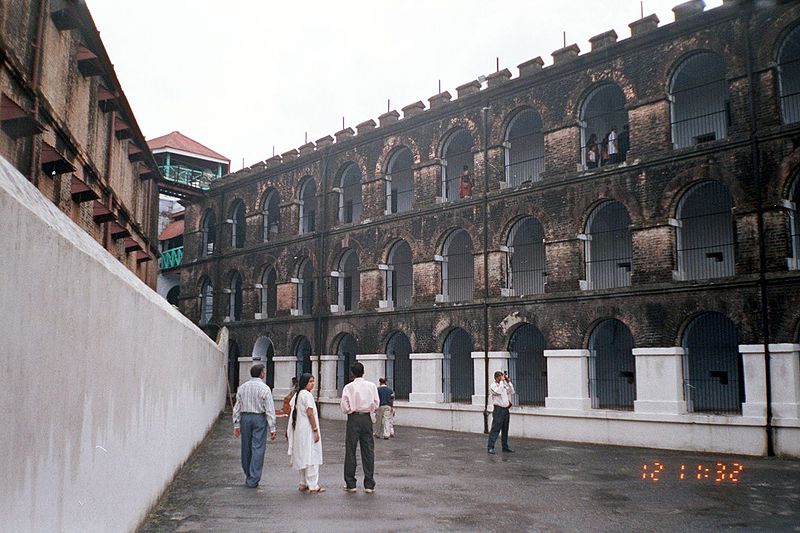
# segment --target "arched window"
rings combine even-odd
[[[402,147],[394,153],[390,159],[387,167],[386,182],[386,214],[405,212],[411,209],[413,205],[414,190],[413,175],[413,157],[411,151],[406,147]]]
[[[599,323],[592,332],[589,342],[590,357],[589,362],[589,392],[593,408],[605,409],[632,410],[636,396],[635,373],[635,361],[632,351],[634,347],[633,337],[625,324],[615,319],[607,319]]]
[[[346,250],[342,255],[339,261],[338,267],[338,271],[334,273],[337,277],[337,307],[336,311],[348,311],[357,310],[360,297],[360,284],[359,259],[356,252],[352,250]]]
[[[791,189],[790,198],[788,202],[789,207],[788,218],[791,256],[788,261],[790,269],[800,270],[800,176],[797,176]]]
[[[299,234],[314,232],[316,224],[316,185],[312,177],[306,177],[302,183],[299,196]]]
[[[270,339],[266,337],[259,337],[256,342],[253,348],[252,356],[254,364],[259,361],[265,365],[266,369],[266,377],[265,382],[270,388],[274,388],[274,348]]]
[[[729,121],[729,103],[725,64],[721,57],[711,52],[704,52],[693,55],[682,62],[675,71],[670,84],[669,97],[671,104],[671,122],[673,146],[677,149],[726,138]]]
[[[444,244],[444,255],[442,259],[442,294],[445,302],[452,302],[471,301],[473,297],[473,275],[474,263],[471,239],[465,230],[456,230],[449,235]]]
[[[800,121],[800,26],[796,26],[787,36],[781,46],[778,56],[778,84],[783,122],[786,125]]]
[[[201,225],[202,238],[200,256],[205,256],[212,255],[214,251],[214,247],[216,235],[216,218],[214,212],[210,210],[206,212]]]
[[[337,347],[337,354],[338,358],[337,365],[337,389],[340,394],[346,384],[351,382],[353,378],[350,371],[350,367],[356,360],[356,356],[359,352],[355,338],[349,334],[344,334],[340,340]]]
[[[544,169],[544,138],[541,118],[538,112],[532,109],[527,109],[517,114],[512,120],[507,128],[505,142],[505,173],[507,185],[514,187],[526,182],[535,182],[541,180],[541,174]]]
[[[410,358],[411,346],[409,339],[403,332],[395,332],[390,337],[386,347],[387,361],[386,377],[395,394],[395,399],[402,399],[407,400],[412,390],[412,367]]]
[[[459,129],[449,136],[442,151],[442,168],[441,197],[443,201],[453,201],[457,199],[471,197],[474,183],[474,160],[472,151],[473,145],[473,139],[467,130]]]
[[[296,361],[296,377],[300,377],[304,373],[312,373],[312,364],[311,357],[312,349],[311,344],[307,338],[302,336],[296,340],[294,352]]]
[[[175,306],[179,306],[180,291],[180,287],[181,286],[178,285],[171,287],[167,294],[166,299],[169,304]]]
[[[629,286],[631,282],[632,258],[632,243],[630,229],[630,219],[624,206],[617,201],[607,201],[598,206],[588,219],[585,237],[585,253],[587,282],[586,289],[599,289]]]
[[[204,279],[201,285],[200,302],[200,324],[207,324],[211,321],[213,314],[213,286],[208,279]]]
[[[463,329],[456,328],[450,332],[445,340],[444,347],[443,370],[443,389],[445,402],[471,403],[474,385],[474,371],[472,358],[473,344],[471,336]]]
[[[361,173],[358,167],[355,163],[349,163],[342,173],[339,186],[335,191],[339,194],[339,214],[338,219],[340,223],[359,223],[362,211],[362,200]]]
[[[691,188],[682,198],[677,209],[678,228],[677,235],[678,269],[681,279],[688,280],[733,276],[735,272],[735,236],[732,210],[734,203],[726,187],[718,182],[703,182]]]
[[[234,322],[241,320],[242,314],[243,297],[242,288],[242,276],[238,273],[234,273],[231,279],[229,291],[229,320]]]
[[[236,201],[231,210],[230,222],[231,226],[231,246],[234,248],[241,248],[244,246],[246,231],[245,207],[243,201]]]
[[[390,307],[407,307],[411,305],[413,293],[413,270],[411,250],[409,245],[406,241],[402,240],[395,243],[389,252],[386,273],[386,300],[391,303]]]
[[[234,394],[238,388],[239,382],[239,364],[240,352],[238,344],[233,340],[229,340],[228,349],[228,366],[227,370],[229,390],[231,394]]]
[[[270,318],[275,317],[277,305],[277,293],[276,272],[274,267],[270,266],[265,268],[261,276],[260,301],[260,312],[263,318]]]
[[[582,146],[581,157],[584,168],[590,169],[609,164],[619,163],[626,159],[630,143],[628,125],[628,113],[625,107],[626,103],[622,90],[615,84],[604,84],[593,90],[584,102],[580,113]]]
[[[513,295],[517,296],[543,293],[546,280],[546,273],[544,239],[544,232],[541,224],[535,217],[525,217],[514,224],[509,234],[507,248],[508,277],[507,284]]]
[[[544,406],[547,393],[547,368],[544,356],[545,342],[544,337],[538,328],[530,324],[523,324],[515,330],[509,343],[509,349],[511,356],[509,363],[509,375],[514,385],[518,404],[525,405]]]
[[[299,277],[294,280],[296,287],[296,308],[301,315],[311,315],[313,312],[314,286],[314,271],[310,259],[304,259],[298,271]]]
[[[689,412],[700,412],[726,414],[741,414],[741,405],[745,400],[742,361],[738,348],[738,334],[736,326],[724,315],[710,311],[695,318],[686,329],[683,342],[684,354],[684,388]]]
[[[266,242],[273,240],[277,237],[279,231],[280,211],[279,213],[280,197],[277,191],[272,188],[265,197],[262,206],[262,233],[263,241]]]

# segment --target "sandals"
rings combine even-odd
[[[309,489],[308,485],[304,484],[300,484],[298,488],[299,492],[303,492]]]
[[[321,486],[316,489],[309,489],[309,493],[314,494],[321,493],[326,491],[326,488]]]

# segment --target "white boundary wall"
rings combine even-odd
[[[0,530],[9,531],[133,531],[217,418],[225,403],[225,355],[208,337],[123,266],[44,197],[4,159],[0,158],[0,322],[5,330],[0,342],[0,473]]]

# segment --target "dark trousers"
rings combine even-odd
[[[501,407],[495,405],[493,409],[493,415],[492,424],[488,440],[488,449],[493,449],[498,436],[502,432],[501,444],[504,450],[509,448],[508,441],[508,435],[510,415],[509,408]]]
[[[374,489],[375,485],[374,476],[374,450],[373,427],[370,414],[354,413],[348,415],[346,429],[346,449],[344,467],[344,478],[347,488],[356,488],[356,447],[360,444],[361,457],[364,474],[364,489]]]
[[[266,444],[266,434],[267,422],[265,414],[247,413],[242,413],[240,421],[241,439],[241,461],[243,470],[246,477],[246,484],[251,487],[257,486],[261,478],[263,466]]]

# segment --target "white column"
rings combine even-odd
[[[355,359],[364,365],[364,379],[372,382],[378,385],[380,377],[386,377],[386,368],[387,354],[357,354]]]
[[[739,351],[742,357],[745,391],[745,401],[742,405],[742,416],[755,417],[766,417],[766,377],[765,346],[762,344],[753,344],[751,345],[739,345]]]
[[[412,366],[412,391],[409,398],[409,402],[430,403],[444,403],[444,398],[442,387],[442,361],[444,357],[443,353],[411,353],[409,356]]]
[[[486,390],[485,355],[485,351],[475,351],[471,353],[474,366],[474,393],[472,397],[472,405],[484,406]],[[494,371],[508,371],[508,361],[510,358],[510,352],[504,351],[490,351],[488,354],[488,365],[489,369],[488,376],[489,383],[494,383]],[[489,409],[492,410],[492,403],[490,398],[489,403]]]
[[[683,391],[683,363],[684,349],[680,347],[654,347],[650,348],[634,348],[632,352],[635,358],[636,396],[634,403],[634,411],[638,413],[659,414],[682,414],[687,412],[687,407]]]
[[[249,356],[244,357],[238,357],[239,373],[239,385],[240,385],[251,379],[250,370],[254,363],[253,357]],[[261,362],[260,360],[255,362]]]
[[[292,379],[295,375],[297,358],[293,356],[274,356],[273,359],[275,370],[275,377],[274,381],[275,387],[273,391],[273,398],[283,398],[289,391],[291,387]]]
[[[800,420],[800,344],[782,343],[769,345],[771,357],[770,362],[770,367],[772,406],[772,415],[774,419],[783,419]]]
[[[577,410],[588,410],[591,406],[588,388],[588,364],[589,350],[581,349],[563,349],[559,350],[544,350],[544,356],[547,361],[547,372],[548,394],[545,400],[546,408]]]
[[[316,355],[310,356],[312,368],[312,375],[315,381],[315,387],[314,385],[315,391],[319,388],[320,372],[320,357],[322,356]]]
[[[339,397],[336,380],[337,376],[337,364],[340,358],[338,355],[319,355],[321,380],[319,397],[326,399],[336,398]]]

